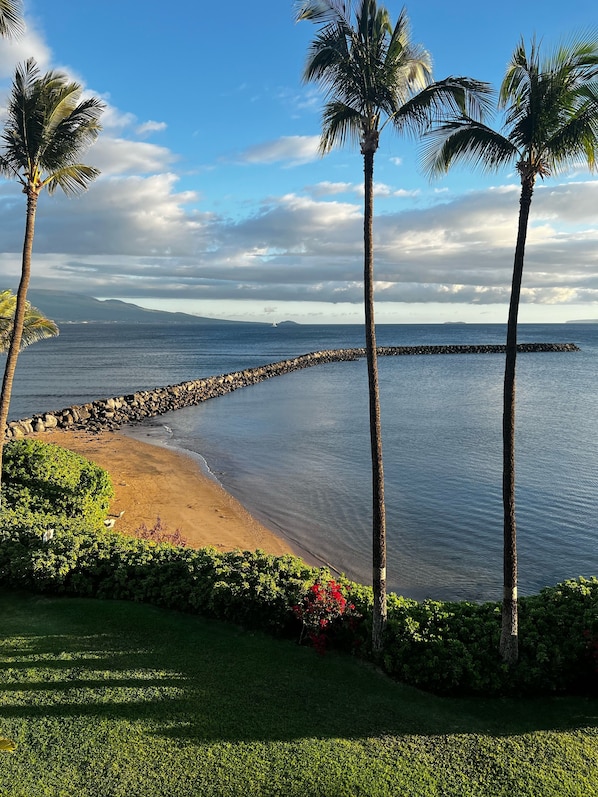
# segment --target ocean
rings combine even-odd
[[[193,452],[207,470],[252,513],[312,562],[326,563],[356,580],[371,584],[371,484],[365,360],[327,364],[282,376],[199,405],[155,418],[127,431],[138,437]],[[503,358],[502,354],[390,357],[379,360],[387,514],[388,582],[390,589],[416,599],[500,600],[502,577],[501,429]],[[575,342],[580,352],[520,354],[517,367],[517,507],[520,593],[528,594],[567,578],[597,575],[598,461],[598,324],[520,325],[519,342]],[[15,419],[87,401],[252,367],[317,350],[363,346],[363,329],[358,326],[166,326],[162,325],[63,325],[60,337],[30,346],[19,359],[10,416]],[[504,343],[504,325],[440,325],[380,325],[377,331],[378,346]]]

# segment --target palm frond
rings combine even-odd
[[[349,21],[351,8],[351,4],[342,0],[295,0],[294,4],[296,21],[327,22],[342,20]]]
[[[5,146],[4,156],[16,171],[28,171],[29,167],[35,156],[35,142],[38,138],[41,119],[38,100],[39,96],[38,86],[39,80],[39,71],[35,60],[31,58],[23,64],[16,67],[14,80],[7,107],[7,117],[2,138]]]
[[[0,0],[0,36],[5,37],[9,37],[18,35],[23,32],[24,27],[22,15],[22,4],[17,0]]]
[[[25,314],[21,345],[21,349],[40,340],[57,336],[59,331],[55,322],[47,318],[36,308],[26,302]],[[8,350],[12,334],[16,304],[16,295],[9,290],[0,291],[0,353],[4,353]]]
[[[525,106],[525,100],[529,95],[533,81],[537,78],[540,70],[539,63],[539,52],[535,39],[532,40],[530,54],[527,53],[524,40],[520,39],[508,65],[499,92],[499,107],[514,106]]]
[[[406,99],[408,95],[422,89],[432,81],[432,63],[430,54],[422,46],[411,41],[410,28],[406,10],[404,7],[400,13],[387,45],[384,60],[384,67],[388,75],[388,82],[398,96]]]
[[[362,115],[350,106],[346,105],[341,102],[330,102],[324,108],[322,118],[322,133],[319,148],[321,154],[326,154],[335,146],[342,146],[349,141],[353,143],[358,143],[362,134]]]
[[[59,121],[53,130],[49,130],[43,149],[40,153],[40,160],[44,163],[44,171],[52,171],[77,161],[82,152],[95,141],[101,129],[99,118],[104,106],[97,98],[89,98],[78,105],[66,116]]]
[[[87,189],[89,185],[100,173],[98,169],[81,164],[71,164],[55,170],[44,180],[42,185],[48,188],[48,194],[53,194],[59,186],[66,195],[74,195]]]
[[[481,121],[492,109],[494,92],[490,84],[465,77],[449,77],[441,81],[437,81],[427,86],[408,100],[391,119],[392,123],[398,130],[421,134],[434,125],[441,125],[453,118],[476,120]]]
[[[23,334],[21,342],[21,348],[25,348],[33,343],[59,335],[59,330],[55,322],[44,317],[36,308],[30,307],[24,321]]]
[[[342,72],[349,72],[348,68],[350,60],[349,40],[346,30],[340,25],[331,25],[322,30],[315,38],[309,48],[303,75],[304,82],[318,81],[327,92],[335,88],[337,83],[341,86]]]
[[[564,123],[559,126],[546,144],[545,160],[549,163],[552,172],[556,172],[585,161],[591,170],[595,170],[598,159],[598,87],[594,85],[589,85],[584,87],[583,91],[578,92],[576,99],[580,104],[577,112],[572,114]]]
[[[462,117],[437,126],[426,133],[422,150],[424,172],[433,177],[447,172],[454,163],[459,162],[471,165],[484,171],[493,171],[518,159],[519,152],[508,139],[482,123],[468,117]]]
[[[561,43],[543,64],[543,71],[554,73],[559,72],[570,76],[578,84],[594,80],[598,74],[598,52],[597,47],[598,33],[594,30],[589,30]]]

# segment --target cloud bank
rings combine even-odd
[[[179,300],[220,302],[246,300],[264,302],[267,314],[284,302],[362,303],[363,232],[362,227],[363,186],[354,180],[336,179],[332,168],[326,180],[297,182],[289,193],[266,191],[254,170],[252,198],[239,203],[234,213],[227,208],[206,210],[202,193],[194,188],[177,152],[147,139],[164,134],[170,125],[159,119],[142,120],[117,108],[104,96],[107,108],[103,118],[104,131],[85,159],[102,173],[87,193],[75,199],[41,196],[34,248],[34,286],[107,297]],[[392,167],[376,185],[375,260],[377,302],[493,305],[508,302],[517,222],[519,190],[516,182],[460,193],[432,187],[410,191],[392,183],[402,167],[402,157],[388,157]],[[540,305],[598,303],[598,181],[577,176],[539,184],[534,195],[526,255],[523,301]],[[295,171],[318,158],[318,135],[291,135],[256,144],[204,166],[217,172],[226,161],[238,170],[266,168]],[[14,288],[18,279],[26,203],[17,182],[0,181],[0,266],[5,284]],[[53,56],[38,32],[30,27],[25,39],[6,45],[0,53],[0,73],[7,92],[15,63],[34,53],[42,69],[48,68]]]

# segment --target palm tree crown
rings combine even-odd
[[[454,162],[461,161],[492,171],[514,163],[523,182],[534,184],[537,177],[544,178],[584,161],[593,169],[596,165],[596,145],[598,132],[598,47],[595,38],[584,37],[560,48],[542,62],[538,45],[533,40],[528,54],[522,40],[514,52],[499,91],[498,110],[504,113],[503,133],[498,132],[466,114],[441,123],[428,133],[428,144],[425,150],[425,168],[432,176],[446,172]]]
[[[51,194],[59,187],[67,194],[73,194],[85,189],[99,173],[97,169],[78,163],[79,156],[96,138],[100,130],[99,119],[104,104],[94,97],[80,101],[82,89],[77,83],[68,81],[63,74],[51,71],[40,77],[35,61],[30,58],[24,65],[17,67],[7,110],[8,117],[2,137],[3,151],[0,157],[0,170],[7,176],[13,176],[22,184],[25,193],[38,195],[45,186]]]
[[[311,44],[303,77],[305,81],[316,81],[324,89],[327,99],[323,114],[323,128],[320,147],[322,153],[326,153],[335,145],[358,140],[363,150],[376,151],[380,130],[389,122],[399,131],[407,129],[420,131],[446,108],[481,115],[487,106],[486,99],[489,89],[485,84],[463,77],[446,79],[433,84],[431,57],[422,47],[411,42],[407,14],[403,8],[393,28],[387,9],[377,6],[376,0],[360,0],[355,11],[355,24],[352,25],[353,3],[343,0],[300,0],[296,3],[298,20],[310,20],[322,24],[322,28]]]

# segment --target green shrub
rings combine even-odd
[[[425,601],[421,603],[398,598],[389,606],[389,619],[384,651],[384,666],[389,673],[400,680],[440,694],[507,694],[594,693],[598,692],[598,676],[592,641],[598,639],[598,579],[581,578],[544,589],[537,595],[520,598],[520,656],[517,665],[509,669],[503,664],[498,652],[501,622],[501,603],[458,603]]]
[[[518,668],[520,686],[525,692],[536,691],[543,693],[552,691],[585,692],[592,691],[598,694],[598,663],[594,656],[593,644],[598,638],[598,579],[581,578],[569,580],[552,587],[545,587],[539,594],[520,598],[520,657]]]
[[[0,511],[0,579],[3,583],[12,584],[39,591],[61,591],[63,585],[79,562],[85,541],[99,538],[96,525],[82,518],[70,518],[22,509],[12,509],[4,505]]]
[[[75,453],[55,445],[36,440],[24,439],[9,442],[4,448],[3,465],[2,502],[7,507],[58,516],[81,517],[98,524],[104,519],[113,493],[110,477],[103,469]]]
[[[321,572],[295,557],[289,556],[277,557],[260,552],[221,552],[211,548],[196,550],[177,547],[168,543],[156,543],[125,536],[107,529],[98,530],[78,520],[4,508],[0,513],[0,580],[7,585],[84,596],[141,601],[238,623],[246,626],[280,631],[297,625],[291,609],[300,599],[306,587]],[[52,539],[44,542],[44,534],[52,528]]]
[[[261,552],[221,552],[211,548],[196,550],[127,537],[82,519],[51,516],[38,512],[3,508],[0,512],[0,583],[13,587],[91,597],[140,601],[299,638],[301,625],[293,611],[316,581],[326,583],[332,578],[328,569],[311,567],[294,556],[275,557]],[[578,578],[520,599],[520,662],[510,670],[501,662],[498,652],[501,618],[500,603],[417,601],[390,594],[388,598],[388,625],[381,664],[394,679],[440,694],[470,694],[479,695],[593,693],[597,692],[598,580]],[[346,650],[359,649],[361,657],[370,657],[372,589],[343,579],[336,579],[364,622],[358,624],[352,636],[339,640]],[[53,528],[52,540],[46,533]]]
[[[498,654],[500,627],[500,605],[492,603],[446,602],[426,601],[420,602],[398,598],[389,609],[389,619],[384,652],[384,667],[393,676],[410,684],[442,694],[465,693],[496,693],[501,691],[505,674]]]

